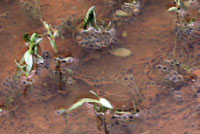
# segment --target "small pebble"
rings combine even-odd
[[[123,38],[127,37],[128,34],[127,31],[123,31],[122,33],[122,37],[125,37]]]
[[[112,49],[111,54],[112,54],[116,56],[123,57],[127,57],[131,55],[132,53],[132,51],[126,48],[118,48],[113,50]]]

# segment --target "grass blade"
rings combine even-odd
[[[92,27],[97,28],[96,19],[95,8],[97,7],[93,6],[88,10],[88,11],[84,20],[83,29],[86,30],[88,30],[86,29],[90,26],[94,26]]]
[[[57,54],[57,48],[55,40],[54,40],[50,38],[48,38],[52,47]]]
[[[95,99],[85,98],[83,99],[82,99],[72,105],[67,111],[69,112],[75,109],[76,109],[81,106],[85,103],[101,103],[99,101]]]

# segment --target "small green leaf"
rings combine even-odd
[[[15,59],[15,62],[18,68],[23,69],[27,66],[25,65],[20,65],[20,63],[18,63]]]
[[[45,27],[47,30],[48,32],[51,27],[51,25],[47,24],[44,20],[43,23]]]
[[[37,38],[38,40],[39,36],[37,33],[33,33],[30,39],[31,42],[35,42],[36,40]]]
[[[55,40],[52,39],[48,37],[48,38],[50,41],[50,43],[55,52],[57,53],[57,48]]]
[[[29,51],[26,51],[26,53],[24,55],[25,62],[27,66],[26,67],[26,72],[30,73],[32,71],[33,65],[33,58],[32,53],[31,55]]]
[[[24,63],[25,61],[25,60],[24,56],[23,56],[19,63],[20,65]]]
[[[113,109],[113,107],[110,102],[106,99],[104,98],[100,98],[99,100],[102,106],[104,106],[104,107],[109,109]]]
[[[88,10],[88,11],[85,17],[83,27],[84,30],[87,30],[88,27],[91,26],[98,29],[98,27],[96,23],[96,19],[95,8],[97,7],[93,6]]]
[[[168,12],[176,11],[177,13],[178,9],[177,7],[172,7],[168,9]]]
[[[20,65],[15,59],[15,62],[17,66],[20,70],[20,72],[22,72],[24,75],[26,70],[26,65]],[[21,74],[21,73],[17,72],[20,74]]]
[[[26,42],[30,42],[30,38],[31,38],[29,34],[24,34],[24,36],[23,37]]]
[[[39,58],[37,58],[37,63],[40,64],[44,63],[44,61],[43,57],[37,54],[35,55]]]
[[[35,39],[35,44],[40,44],[43,40],[43,38],[41,37]]]
[[[72,105],[67,111],[69,112],[75,109],[76,109],[81,106],[85,103],[95,103],[100,104],[99,100],[87,98],[84,98],[80,100]]]
[[[33,52],[33,54],[37,55],[38,53],[38,48],[39,47],[35,46]]]

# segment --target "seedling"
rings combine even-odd
[[[77,102],[72,105],[69,109],[62,109],[64,108],[57,110],[58,115],[59,114],[68,113],[76,109],[86,103],[89,103],[93,105],[94,106],[94,110],[97,112],[101,112],[105,113],[108,110],[113,110],[113,106],[112,105],[107,99],[99,97],[99,95],[93,91],[91,90],[89,91],[93,94],[97,97],[98,97],[98,99],[86,98],[81,99]]]
[[[99,118],[103,122],[104,128],[105,133],[108,134],[107,128],[105,122],[105,113],[109,110],[113,111],[111,110],[113,110],[113,106],[112,105],[107,99],[99,97],[99,95],[93,91],[91,89],[90,91],[91,93],[95,95],[98,99],[86,98],[81,99],[77,102],[75,103],[68,109],[60,108],[62,109],[57,110],[57,114],[64,115],[65,118],[67,118],[67,113],[68,113],[76,109],[86,103],[91,103],[89,104],[93,105],[94,109],[97,113],[103,113],[103,119]]]
[[[40,43],[42,42],[43,38],[36,33],[34,33],[30,36],[29,34],[25,34],[24,36],[24,40],[25,40],[27,45],[29,48],[25,53],[23,57],[22,58],[19,63],[15,60],[16,63],[18,68],[27,76],[25,77],[28,77],[34,69],[34,65],[37,64],[43,63],[44,61],[44,59],[39,55],[38,51],[40,47]]]
[[[56,64],[56,71],[60,72],[59,73],[59,86],[61,91],[62,89],[62,80],[61,65],[63,63],[69,63],[73,62],[73,57],[66,57],[64,58],[60,56],[57,54],[58,52],[55,39],[59,36],[59,31],[51,26],[52,25],[48,24],[44,21],[42,21],[47,32],[48,33],[43,34],[46,35],[47,35],[51,45],[55,52],[57,57],[55,58]]]
[[[57,48],[55,40],[59,35],[59,33],[57,29],[51,28],[53,27],[49,24],[47,24],[44,20],[43,22],[44,26],[47,31],[48,38],[53,49],[54,49],[55,53],[59,52],[57,50]]]
[[[88,11],[85,17],[83,25],[83,30],[87,30],[91,27],[95,28],[96,30],[100,30],[100,28],[97,24],[96,15],[95,11],[96,7],[94,6],[92,6]],[[109,30],[107,29],[110,28],[111,24],[111,20],[106,27],[105,30]]]
[[[111,111],[115,114],[121,115],[124,114],[131,114],[131,112],[121,111],[118,110],[114,111],[114,108],[110,102],[105,98],[100,97],[97,93],[91,90],[90,89],[90,93],[91,93],[97,97],[99,99],[85,98],[81,99],[77,102],[75,103],[71,106],[69,107],[71,108],[65,109],[64,108],[57,110],[58,115],[59,114],[68,113],[78,108],[84,104],[87,103],[89,103],[93,105],[94,109],[97,113],[105,113],[110,110]]]
[[[88,11],[84,19],[83,26],[83,30],[87,30],[91,27],[95,28],[97,31],[101,30],[99,26],[97,24],[96,15],[95,11],[96,7],[94,6],[92,6]],[[110,28],[111,24],[111,20],[106,27],[105,30],[109,30],[107,29]]]
[[[72,105],[69,109],[66,109],[62,108],[56,111],[57,114],[62,115],[67,119],[67,114],[72,111],[76,109],[86,103],[89,103],[94,106],[93,107],[95,111],[98,118],[99,119],[101,120],[103,127],[104,125],[104,130],[106,134],[109,134],[108,130],[107,130],[105,113],[108,111],[112,111],[110,112],[116,114],[120,116],[121,115],[128,114],[132,114],[131,112],[121,111],[117,110],[115,111],[111,103],[105,98],[100,97],[98,94],[91,90],[90,89],[90,93],[91,93],[97,97],[99,99],[85,98],[81,99],[77,102]]]
[[[128,1],[123,4],[122,3],[121,10],[116,10],[115,15],[118,17],[132,17],[133,15],[137,15],[139,11],[140,6],[140,2],[137,0],[130,0]]]
[[[94,6],[92,6],[88,11],[86,15],[84,20],[83,29],[86,30],[90,27],[92,26],[93,27],[96,29],[99,29],[96,22],[96,16],[95,11],[96,7]]]
[[[84,98],[80,100],[71,106],[67,111],[67,112],[71,112],[72,110],[76,109],[81,106],[85,103],[91,103],[94,107],[94,109],[98,112],[102,112],[104,113],[108,110],[113,110],[113,106],[111,104],[107,99],[99,97],[94,91],[90,91],[91,93],[98,97],[98,99]]]

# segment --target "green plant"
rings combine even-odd
[[[54,49],[55,53],[57,53],[58,52],[55,40],[59,35],[59,33],[57,29],[51,28],[53,27],[49,24],[47,24],[44,20],[43,22],[44,26],[47,31],[48,38],[53,49]]]
[[[40,43],[41,43],[43,39],[44,38],[40,36],[36,33],[34,33],[30,36],[29,34],[24,34],[24,39],[29,48],[24,54],[21,60],[19,61],[21,62],[18,62],[15,60],[16,63],[18,68],[26,75],[27,78],[34,69],[34,65],[39,63],[43,63],[44,61],[44,59],[40,56],[38,51],[40,47]]]
[[[133,16],[138,14],[140,6],[140,4],[139,0],[130,0],[126,2],[121,5],[121,9],[115,11],[115,15],[118,17],[133,17]]]
[[[84,104],[87,103],[91,103],[89,104],[93,105],[94,109],[97,113],[105,113],[110,110],[111,111],[115,114],[121,115],[124,114],[131,114],[131,112],[128,112],[120,110],[114,110],[114,108],[110,102],[105,98],[100,97],[98,94],[91,90],[90,89],[90,93],[91,93],[97,97],[98,99],[87,98],[83,98],[78,101],[72,105],[67,109],[62,108],[57,111],[59,114],[68,113],[78,108]]]
[[[70,107],[67,111],[67,112],[71,112],[72,110],[76,109],[81,106],[85,103],[91,103],[94,107],[94,109],[98,112],[106,112],[108,110],[113,110],[113,106],[111,104],[107,99],[99,97],[94,91],[90,91],[91,93],[98,97],[98,99],[85,98],[81,99]]]
[[[168,12],[174,12],[176,13],[176,17],[177,27],[178,29],[183,28],[179,26],[182,26],[184,24],[186,12],[186,7],[184,1],[185,0],[174,0],[173,2],[174,6],[170,7],[168,10]],[[173,52],[174,59],[176,57],[176,53],[177,43],[178,35],[176,34],[175,44]]]
[[[55,57],[56,65],[56,71],[60,72],[58,73],[59,75],[59,87],[61,91],[62,89],[62,80],[61,65],[63,63],[71,63],[73,61],[73,57],[66,57],[64,58],[58,55],[58,52],[55,39],[58,37],[59,37],[59,31],[51,26],[52,25],[48,24],[44,21],[42,21],[47,32],[48,33],[44,33],[43,35],[47,35],[48,36],[47,38],[49,39],[51,46],[54,50],[56,54],[56,59]]]
[[[111,103],[105,98],[100,97],[98,94],[91,90],[90,89],[90,93],[91,93],[97,97],[98,99],[87,98],[83,98],[78,101],[72,105],[67,109],[62,108],[58,110],[57,109],[57,114],[62,115],[63,115],[63,116],[66,120],[67,123],[67,117],[68,113],[69,113],[74,110],[86,103],[88,103],[92,105],[93,105],[93,107],[95,111],[98,118],[101,121],[104,128],[105,133],[108,134],[109,134],[106,124],[105,114],[110,114],[106,112],[108,111],[112,111],[109,113],[113,114],[122,115],[127,114],[131,115],[133,113],[129,112],[128,112],[120,110],[114,110],[114,109]]]
[[[57,114],[61,114],[62,115],[67,119],[67,113],[68,113],[76,109],[86,103],[91,103],[89,104],[93,105],[94,109],[97,113],[103,113],[103,119],[99,118],[102,122],[104,127],[104,129],[105,133],[108,134],[107,128],[105,122],[105,113],[109,110],[113,111],[113,107],[112,105],[107,99],[99,97],[99,95],[93,91],[91,89],[90,91],[91,93],[95,95],[95,96],[99,98],[98,99],[86,98],[81,99],[77,102],[75,103],[67,109],[62,108],[62,109],[57,110]]]
[[[78,101],[72,105],[71,104],[70,108],[66,109],[63,108],[58,110],[57,113],[59,114],[68,113],[76,109],[86,103],[89,103],[93,105],[94,106],[94,110],[97,112],[101,112],[105,113],[108,110],[113,110],[113,106],[112,105],[107,99],[99,97],[99,95],[93,91],[91,89],[90,92],[96,96],[97,97],[99,98],[97,99],[87,98],[83,98]]]
[[[18,68],[22,71],[22,73],[26,75],[26,77],[28,77],[34,69],[34,65],[37,64],[43,63],[44,61],[44,59],[39,54],[39,49],[41,49],[40,44],[42,42],[44,34],[45,35],[47,35],[51,45],[55,52],[57,53],[57,48],[55,40],[55,38],[59,36],[58,32],[57,30],[52,28],[50,24],[47,24],[47,23],[43,21],[44,26],[47,31],[47,33],[40,35],[37,33],[33,33],[32,35],[26,34],[24,34],[24,40],[25,40],[28,47],[29,47],[27,51],[24,54],[20,62],[18,62],[15,60],[16,63]]]
[[[92,6],[88,11],[85,17],[83,27],[84,31],[85,30],[89,29],[87,28],[91,26],[97,29],[98,29],[98,27],[96,21],[96,16],[95,11],[96,7],[94,6]]]

